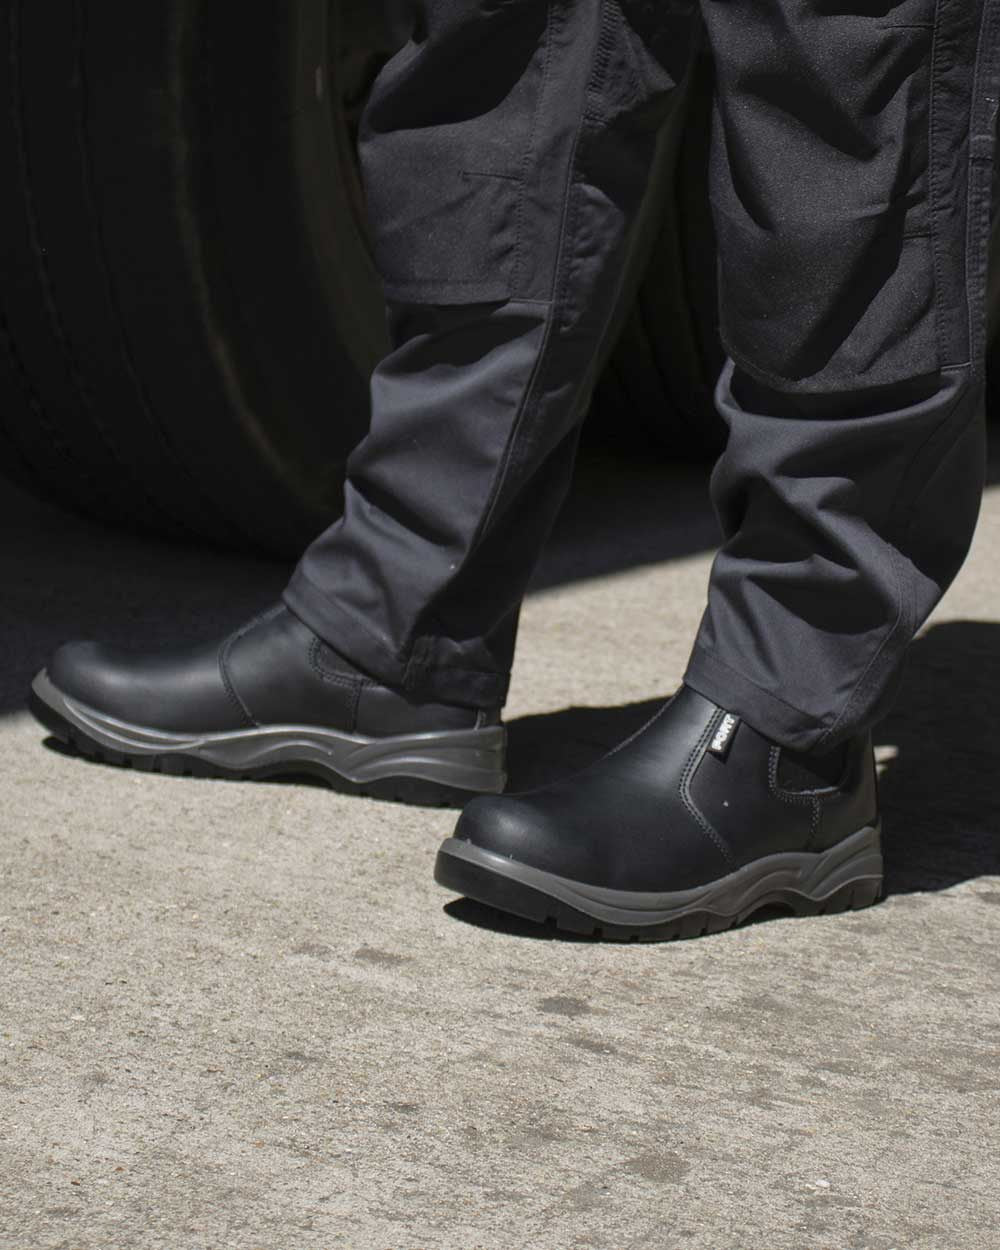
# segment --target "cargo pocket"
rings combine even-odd
[[[779,237],[768,237],[717,211],[716,223],[720,246],[720,334],[727,352],[752,376],[785,390],[851,391],[894,383],[927,373],[939,367],[933,248],[928,236],[906,235],[890,221],[828,224],[798,231],[786,224]]]
[[[804,65],[740,64],[729,95],[717,108],[712,157],[711,194],[719,248],[720,329],[727,352],[750,374],[786,390],[849,390],[891,383],[936,369],[940,362],[934,254],[929,216],[928,142],[931,47],[930,25],[897,26],[859,20],[857,30],[837,26],[842,44],[820,42],[820,23],[807,47],[809,78]],[[760,51],[777,57],[780,44],[771,37]]]
[[[389,299],[433,303],[471,303],[505,299],[515,294],[520,256],[520,215],[527,162],[531,159],[535,120],[543,84],[549,4],[534,0],[435,1],[427,4],[424,29],[385,66],[376,83],[362,122],[359,144],[376,263]]]

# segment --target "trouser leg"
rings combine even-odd
[[[729,358],[717,387],[717,401],[730,426],[730,440],[713,476],[713,493],[727,539],[713,567],[707,608],[685,680],[786,746],[821,750],[870,725],[888,708],[907,646],[954,576],[966,554],[978,511],[983,475],[983,366],[986,262],[1000,45],[1000,4],[995,0],[912,0],[841,6],[810,0],[706,0],[703,6],[717,68],[718,92],[712,163],[712,198],[719,242],[722,330]]]
[[[421,0],[414,37],[385,68],[375,87],[362,127],[361,153],[377,260],[385,288],[393,349],[372,375],[372,429],[349,460],[344,516],[307,551],[286,592],[286,601],[314,630],[372,674],[421,696],[485,707],[503,701],[508,683],[517,617],[527,580],[568,485],[578,430],[618,292],[669,97],[688,62],[693,33],[689,0]]]

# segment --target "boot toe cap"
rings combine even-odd
[[[465,806],[456,828],[455,837],[500,855],[523,860],[537,847],[540,835],[544,834],[544,822],[531,804],[512,796],[483,796],[474,799]]]
[[[243,727],[248,722],[229,695],[222,678],[217,657],[218,644],[157,654],[135,653],[99,642],[72,642],[58,648],[47,668],[48,678],[59,694],[106,716],[128,724],[164,732],[191,733],[221,732]]]
[[[118,703],[115,658],[103,644],[89,641],[75,641],[60,646],[47,665],[48,678],[61,694],[90,706],[111,712],[111,704]]]
[[[481,849],[526,865],[575,880],[595,880],[604,875],[589,839],[574,837],[574,830],[531,796],[500,796],[480,796],[465,806],[453,836]]]

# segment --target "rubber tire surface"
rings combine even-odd
[[[205,0],[163,0],[157,5],[105,5],[96,0],[61,0],[53,6],[7,0],[0,6],[0,202],[3,274],[0,331],[0,457],[15,479],[74,508],[131,526],[272,552],[294,553],[340,511],[344,458],[367,427],[367,375],[384,347],[384,306],[368,251],[348,139],[331,106],[340,88],[331,78],[341,4],[318,0],[263,0],[235,9]]]

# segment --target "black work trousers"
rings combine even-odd
[[[724,534],[685,681],[787,747],[821,750],[870,725],[888,706],[906,647],[965,559],[982,489],[985,284],[1000,53],[1000,0],[484,0],[419,0],[412,39],[381,72],[362,123],[361,152],[377,258],[386,293],[393,348],[372,375],[372,429],[349,460],[345,515],[307,551],[285,594],[292,611],[369,673],[421,696],[483,707],[504,701],[524,587],[568,485],[577,439],[647,185],[658,133],[703,21],[717,75],[710,200],[719,244],[720,320],[727,360],[715,396],[731,434],[711,483]]]

